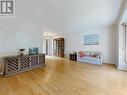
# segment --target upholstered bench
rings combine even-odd
[[[80,51],[79,53],[78,51],[77,57],[77,61],[82,62],[94,64],[102,65],[102,57],[100,52],[92,51]]]

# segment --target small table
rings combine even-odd
[[[75,61],[77,61],[77,54],[70,54],[70,60]]]

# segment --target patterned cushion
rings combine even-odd
[[[80,56],[80,57],[84,57],[85,56],[84,52],[79,52]]]
[[[80,51],[79,53],[80,57],[89,57],[100,58],[100,54],[101,56],[100,52],[93,51],[89,52],[91,51]]]

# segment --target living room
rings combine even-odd
[[[37,0],[39,1],[31,0],[0,0],[0,66],[0,95],[110,95],[126,95],[127,79],[127,56],[126,52],[127,48],[127,32],[127,1],[125,0],[71,0]]]

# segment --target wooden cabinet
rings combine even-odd
[[[14,75],[14,74],[25,71],[37,68],[44,66],[45,66],[45,55],[43,54],[39,54],[37,55],[31,55],[17,56],[13,56],[5,57],[4,60],[5,65],[4,74],[6,76]]]
[[[77,61],[77,54],[70,54],[70,60],[75,61]]]
[[[54,39],[53,45],[54,49],[53,47],[54,51],[53,49],[54,55],[54,56],[63,57],[64,57],[64,38],[56,38],[58,39]]]

